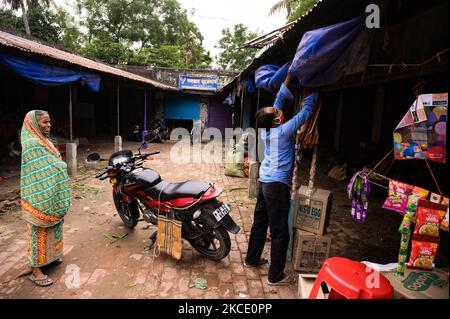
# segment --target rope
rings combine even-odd
[[[310,176],[308,188],[312,190],[314,187],[314,181],[316,173],[317,163],[317,157],[318,149],[317,144],[315,147],[314,145],[314,150],[311,165],[310,172]]]
[[[401,67],[403,68],[410,67],[419,67],[424,65],[427,64],[435,59],[440,63],[441,59],[441,55],[448,52],[449,48],[446,49],[438,52],[433,56],[425,61],[421,63],[411,64],[406,64],[402,62],[401,64],[370,64],[366,66],[371,67],[390,67],[391,70],[393,66],[397,67]]]

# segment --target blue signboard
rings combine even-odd
[[[182,89],[200,90],[213,91],[217,91],[218,89],[218,77],[216,76],[209,76],[205,77],[195,76],[190,76],[180,75],[179,78],[179,88]]]

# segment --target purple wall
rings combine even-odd
[[[213,127],[218,128],[221,132],[223,137],[225,137],[225,128],[232,128],[232,110],[231,106],[221,103],[221,101],[211,98],[209,102],[208,111],[208,127]]]

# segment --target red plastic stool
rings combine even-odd
[[[388,299],[392,298],[393,292],[393,288],[388,279],[378,272],[369,267],[364,264],[344,258],[336,258],[328,258],[323,265],[314,284],[310,294],[309,299],[316,299],[317,295],[322,283],[325,282],[330,289],[330,293],[327,299]]]

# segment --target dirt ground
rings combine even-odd
[[[72,205],[64,223],[64,262],[58,266],[47,267],[46,271],[55,282],[51,287],[36,287],[25,276],[17,277],[28,268],[26,258],[26,224],[20,218],[20,209],[17,202],[17,192],[19,188],[19,176],[13,164],[0,174],[8,177],[0,182],[0,269],[0,298],[231,298],[297,298],[297,283],[287,287],[273,287],[266,284],[268,265],[256,270],[243,267],[253,215],[255,200],[248,198],[248,179],[228,177],[223,174],[223,165],[199,163],[185,164],[172,163],[169,159],[171,142],[163,144],[151,144],[151,148],[162,152],[149,165],[158,171],[163,179],[175,182],[192,179],[208,182],[213,181],[225,190],[220,199],[228,203],[232,209],[232,217],[241,227],[241,232],[236,235],[230,234],[232,245],[230,255],[217,263],[201,257],[186,241],[183,246],[182,259],[178,262],[162,254],[155,256],[153,251],[148,249],[150,234],[155,230],[143,221],[132,230],[125,228],[115,210],[111,195],[111,187],[107,180],[103,181],[96,180],[94,176],[106,163],[101,161],[96,167],[90,167],[83,161],[90,152],[98,152],[107,159],[113,150],[112,143],[99,143],[78,148],[79,170],[76,177],[72,178],[73,198]],[[350,204],[345,194],[345,183],[337,182],[319,174],[317,186],[335,191],[327,235],[332,237],[330,256],[341,256],[360,261],[369,261],[382,264],[396,262],[400,237],[397,230],[402,218],[395,213],[380,209],[382,203],[375,199],[370,202],[370,212],[365,223],[359,224],[350,217]],[[204,278],[207,282],[207,289],[190,288],[196,278]],[[123,147],[137,151],[138,144],[125,142]],[[270,244],[268,240],[263,257],[269,258]],[[292,272],[292,264],[287,262],[287,271]],[[304,172],[303,180],[308,180]],[[305,162],[305,172],[308,166]],[[75,279],[79,279],[78,286]]]

